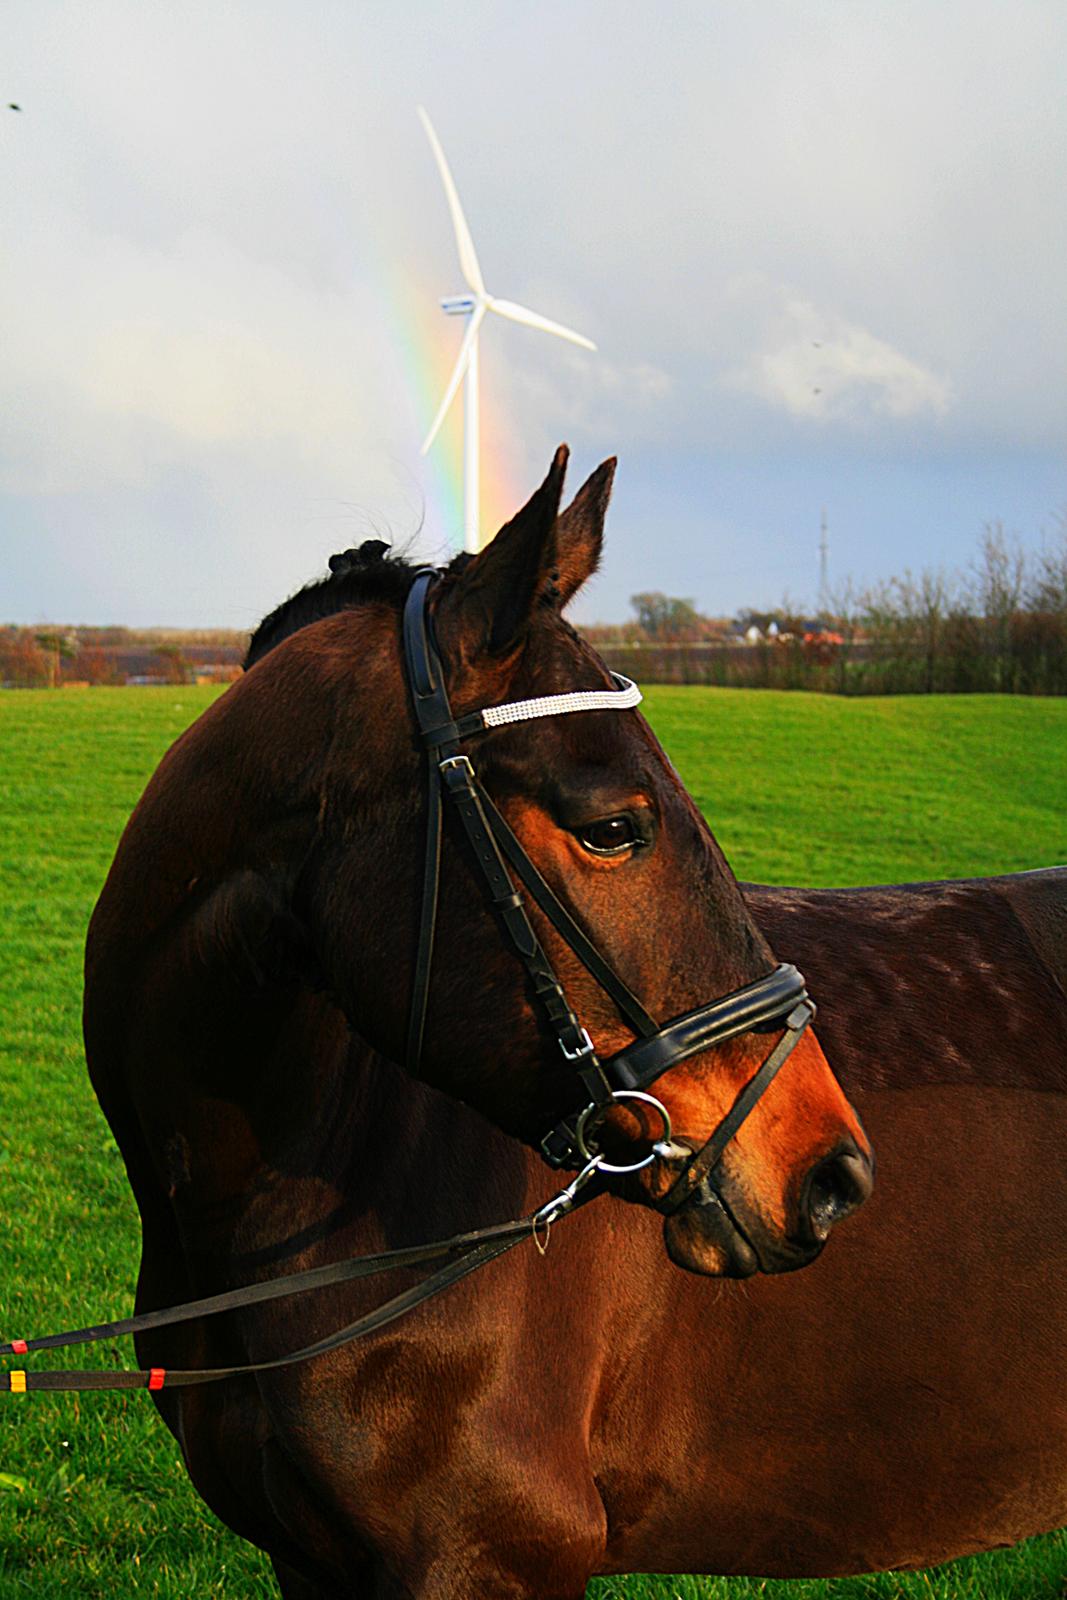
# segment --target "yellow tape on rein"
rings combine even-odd
[[[12,1370],[9,1374],[9,1382],[10,1392],[15,1393],[25,1393],[27,1390],[26,1371],[22,1370]]]

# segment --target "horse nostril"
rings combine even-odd
[[[851,1143],[819,1163],[808,1176],[801,1206],[801,1224],[813,1242],[824,1242],[834,1225],[857,1209],[868,1197],[874,1184],[870,1162]]]

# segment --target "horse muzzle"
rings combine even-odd
[[[848,1137],[837,1149],[820,1159],[802,1180],[795,1211],[784,1228],[767,1219],[748,1197],[743,1182],[729,1158],[698,1184],[684,1204],[665,1218],[664,1237],[667,1252],[674,1263],[697,1274],[744,1278],[761,1271],[770,1274],[799,1270],[818,1256],[834,1226],[858,1209],[870,1195],[873,1185],[873,1160]],[[680,1143],[678,1160],[689,1160],[689,1151]],[[671,1158],[663,1162],[669,1173]]]

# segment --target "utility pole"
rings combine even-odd
[[[828,611],[829,603],[828,564],[828,528],[826,511],[823,507],[821,515],[819,554],[819,610],[824,613]]]

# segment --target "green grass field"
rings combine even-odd
[[[0,1336],[26,1335],[127,1314],[137,1263],[137,1223],[120,1160],[88,1087],[80,1043],[81,956],[86,923],[126,817],[163,750],[218,691],[197,689],[102,689],[84,693],[10,692],[0,701]],[[741,877],[774,882],[841,884],[1000,872],[1067,860],[1067,701],[982,697],[855,701],[797,694],[662,688],[649,691],[647,711]],[[145,1394],[124,1396],[0,1397],[0,1598],[143,1596],[245,1600],[277,1594],[265,1560],[218,1525],[197,1499]],[[925,1573],[806,1583],[671,1578],[607,1580],[591,1586],[597,1600],[963,1600],[1051,1600],[1066,1593],[1067,1539],[1053,1535],[1001,1553]],[[116,1366],[131,1361],[128,1342],[114,1352]]]

